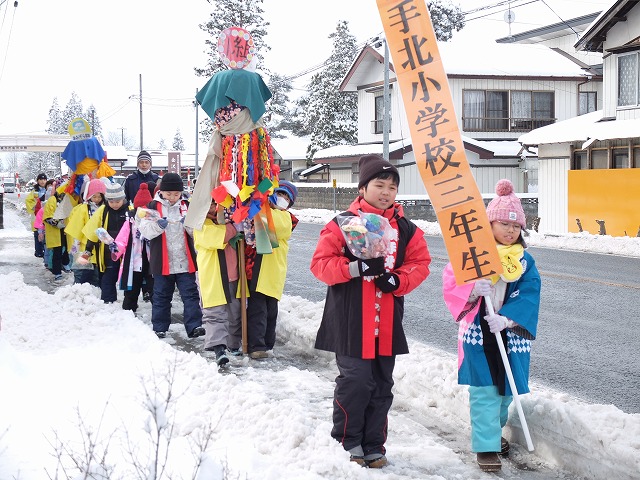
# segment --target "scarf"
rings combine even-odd
[[[512,245],[497,245],[499,255],[503,268],[503,274],[497,274],[491,277],[492,283],[495,284],[501,277],[506,283],[511,283],[519,279],[523,273],[523,268],[520,260],[522,257],[524,252],[524,248],[521,244],[517,243]]]

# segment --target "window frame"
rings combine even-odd
[[[619,108],[633,108],[640,105],[640,52],[636,51],[620,54],[616,57],[616,76],[617,84],[616,97],[617,95],[616,106]],[[630,103],[621,104],[621,97],[620,93],[621,83],[620,60],[629,57],[635,57],[635,99]]]
[[[371,126],[371,133],[376,134],[383,134],[384,114],[384,89],[377,89],[373,92],[374,98],[374,119]],[[391,133],[392,115],[392,89],[390,84],[388,93],[389,97],[389,133]],[[381,105],[377,104],[381,103]]]
[[[489,132],[493,131],[516,132],[526,132],[539,127],[555,123],[557,119],[555,115],[555,100],[556,94],[555,90],[506,90],[484,89],[463,89],[462,101],[463,107],[462,130],[468,132]],[[514,106],[513,101],[516,94],[529,94],[529,117],[513,118]],[[506,94],[506,109],[493,108],[489,96],[493,93]],[[536,107],[536,95],[549,95],[548,109],[543,111]],[[478,106],[482,107],[484,103],[484,112],[482,117],[466,115],[469,111],[478,110]],[[554,116],[541,116],[539,112],[550,113]],[[468,94],[478,98],[472,98],[468,101]],[[499,116],[491,115],[499,112]],[[505,103],[504,97],[501,103]]]
[[[597,110],[597,103],[598,99],[597,95],[597,91],[582,91],[578,93],[578,116],[580,116]],[[582,97],[586,95],[586,111],[582,111]],[[590,101],[589,101],[592,96],[593,98],[593,108],[591,111],[590,106]]]

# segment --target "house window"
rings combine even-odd
[[[351,164],[352,183],[356,183],[356,185],[359,181],[359,164],[360,163],[356,162]]]
[[[586,151],[575,151],[573,156],[572,169],[575,170],[584,170],[588,169],[588,160]]]
[[[629,106],[638,105],[638,82],[639,78],[638,71],[639,66],[638,57],[638,53],[633,53],[626,55],[622,55],[618,57],[618,106]]]
[[[627,151],[618,151],[614,150],[613,155],[612,168],[617,169],[627,168],[629,164],[628,161],[628,155]]]
[[[597,92],[579,92],[579,111],[578,115],[583,115],[587,113],[593,112],[597,110]]]
[[[383,134],[384,110],[384,96],[383,92],[381,92],[375,96],[375,119],[373,123],[373,133],[378,134]],[[391,127],[391,96],[389,91],[389,130]]]
[[[463,95],[463,131],[527,131],[555,122],[554,114],[555,110],[554,99],[554,92],[516,91],[492,91],[464,90]]]

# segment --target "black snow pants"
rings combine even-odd
[[[336,386],[334,392],[333,425],[331,433],[332,437],[342,444],[346,451],[361,445],[365,455],[376,453],[385,454],[386,450],[384,446],[387,436],[387,416],[393,400],[392,388],[394,383],[392,377],[395,364],[395,357],[378,356],[374,359],[370,360],[336,354],[336,362],[340,373],[336,380]]]

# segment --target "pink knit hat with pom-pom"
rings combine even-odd
[[[514,187],[511,181],[507,179],[502,179],[497,182],[495,189],[497,196],[489,202],[487,209],[487,213],[489,221],[513,222],[520,224],[523,229],[526,229],[526,217],[520,199],[514,193]]]
[[[91,198],[94,194],[101,193],[104,195],[106,194],[106,186],[102,180],[98,179],[91,179],[87,184],[87,186],[84,197],[86,201]]]

